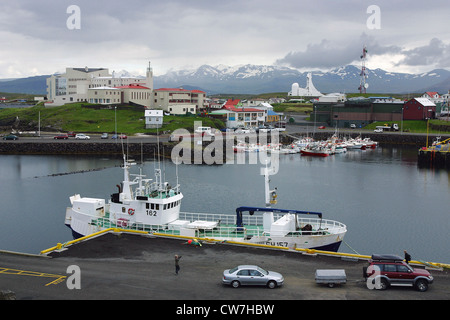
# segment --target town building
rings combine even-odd
[[[101,104],[105,105],[116,104],[120,104],[122,100],[121,97],[121,92],[118,88],[106,87],[98,87],[94,88],[88,88],[87,102],[94,104]]]
[[[46,79],[47,87],[47,101],[46,106],[60,106],[67,103],[95,101],[97,99],[98,103],[104,104],[125,103],[130,100],[145,106],[150,106],[150,98],[147,102],[143,103],[143,99],[137,98],[126,99],[127,90],[133,90],[128,86],[144,86],[151,92],[153,88],[153,74],[150,62],[145,77],[128,77],[116,76],[115,71],[110,75],[108,69],[104,68],[66,68],[65,74],[55,74]],[[119,88],[119,91],[114,90],[113,88]],[[97,91],[89,90],[91,89],[97,89]]]
[[[151,88],[138,84],[131,84],[117,87],[121,92],[122,103],[140,105],[150,109],[151,102],[150,104],[152,93]]]
[[[328,126],[342,128],[349,128],[352,123],[358,128],[363,127],[373,122],[394,121],[401,121],[404,104],[404,101],[399,100],[388,97],[372,97],[368,98],[356,98],[338,102],[316,102],[313,106],[313,112],[310,117],[317,122],[326,123]]]
[[[422,96],[422,98],[431,99],[429,100],[434,99],[439,99],[440,97],[439,93],[437,92],[425,92]]]
[[[195,114],[201,109],[205,107],[204,102],[205,104],[206,93],[202,91],[198,90],[188,90],[180,88],[161,88],[153,90],[151,101],[151,108],[156,109],[161,109],[171,114],[178,115],[186,114],[188,113]]]
[[[155,128],[161,128],[163,124],[163,110],[151,110],[147,109],[146,111],[145,109],[145,123],[146,129]]]
[[[427,98],[413,98],[404,104],[403,119],[406,120],[422,120],[431,119],[435,118],[436,114],[436,105]]]
[[[240,108],[230,105],[225,105],[222,109],[227,110],[227,128],[234,128],[245,127],[243,128],[257,127],[264,124],[266,120],[266,112],[263,110],[255,108],[245,108],[247,107]]]
[[[305,88],[301,88],[298,83],[293,83],[291,87],[291,91],[288,94],[288,96],[312,97],[318,97],[322,96],[322,93],[316,89],[312,81],[312,73],[308,73],[307,76],[307,81],[306,86]]]

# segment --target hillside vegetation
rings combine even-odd
[[[24,131],[34,131],[38,130],[39,122],[40,117],[40,123],[41,131],[58,131],[65,132],[70,131],[90,133],[104,133],[102,132],[114,133],[117,124],[117,132],[130,135],[138,133],[152,133],[157,131],[157,129],[145,129],[144,109],[140,107],[125,105],[118,106],[116,111],[114,108],[106,108],[88,104],[74,103],[58,107],[46,108],[41,104],[37,106],[29,108],[10,108],[0,109],[0,123],[1,131],[6,132],[14,129]],[[192,132],[193,130],[195,121],[202,121],[202,126],[208,126],[220,129],[225,127],[223,121],[201,117],[193,116],[164,116],[164,125],[158,131],[173,131],[179,128],[184,128]]]

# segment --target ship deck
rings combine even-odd
[[[258,236],[270,236],[270,234],[264,231],[261,217],[257,217],[245,220],[243,229],[238,229],[235,223],[231,223],[234,217],[229,215],[211,215],[209,217],[201,216],[196,218],[203,218],[207,221],[217,222],[217,226],[204,228],[200,227],[193,227],[193,237],[222,239],[229,238],[240,238]],[[180,228],[172,227],[170,225],[150,225],[138,223],[134,223],[130,224],[128,220],[119,219],[116,221],[111,221],[109,213],[105,213],[104,217],[93,220],[91,224],[98,226],[99,229],[120,228],[149,232],[156,232],[169,235],[180,235]],[[312,231],[302,231],[300,230],[286,234],[285,237],[298,237],[304,235],[318,235],[318,236],[330,234],[334,232],[339,232],[343,225],[333,221],[307,218],[302,220],[302,226],[309,223],[312,227]],[[196,221],[191,217],[197,214],[189,213],[182,213],[181,216],[186,219],[191,219],[188,221]],[[223,223],[220,218],[225,218]]]

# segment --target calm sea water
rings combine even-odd
[[[416,148],[396,147],[380,147],[374,150],[353,151],[324,158],[316,158],[293,155],[280,155],[279,172],[271,177],[271,187],[278,187],[278,208],[318,211],[327,219],[337,220],[346,224],[349,230],[339,251],[364,254],[381,253],[393,253],[401,255],[405,249],[412,254],[413,259],[446,263],[450,262],[449,238],[450,222],[450,172],[445,170],[419,169],[416,162],[417,152]],[[117,190],[116,186],[122,179],[121,159],[112,158],[73,156],[29,156],[1,155],[0,160],[0,250],[7,250],[34,253],[72,239],[70,230],[64,225],[65,209],[70,205],[69,196],[79,192],[82,196],[106,198]],[[261,163],[253,164],[246,163],[216,166],[178,165],[178,177],[184,196],[181,210],[191,212],[234,213],[236,207],[244,205],[255,206],[264,206],[264,178],[260,174]],[[161,164],[165,177],[173,186],[176,182],[175,165],[168,161]],[[146,159],[143,172],[152,178],[155,162]]]

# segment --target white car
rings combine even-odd
[[[224,270],[223,274],[222,283],[226,285],[230,285],[234,288],[237,288],[243,285],[259,285],[266,286],[272,289],[283,285],[284,281],[284,277],[279,273],[272,271],[268,271],[264,269],[254,265],[243,265],[230,269]]]
[[[383,131],[383,129],[379,128],[378,128],[373,131],[377,133],[382,133]]]
[[[89,138],[91,137],[84,134],[76,134],[75,139],[87,140],[91,139]]]

